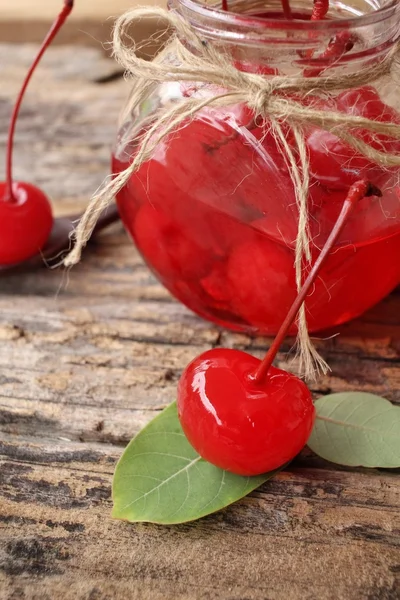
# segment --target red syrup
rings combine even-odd
[[[200,316],[234,330],[271,335],[276,333],[296,296],[294,261],[298,217],[293,186],[282,154],[268,129],[256,125],[248,108],[238,105],[230,108],[206,109],[157,147],[152,159],[145,163],[118,194],[117,201],[124,224],[151,269],[173,295]],[[345,322],[359,315],[387,295],[400,281],[400,215],[400,202],[397,172],[378,167],[355,153],[334,136],[317,129],[307,131],[306,139],[310,155],[311,181],[309,200],[309,216],[313,258],[318,255],[339,214],[350,185],[360,178],[369,179],[384,192],[382,198],[370,197],[359,203],[343,230],[336,247],[322,268],[318,278],[305,303],[310,331],[322,330]],[[400,121],[400,115],[383,103],[374,88],[366,86],[323,102],[325,108],[384,121],[391,120]],[[113,173],[118,173],[128,166],[135,152],[134,144],[119,149],[112,163]],[[374,141],[391,151],[396,149],[392,140],[383,139]],[[182,95],[193,93],[182,86]],[[370,142],[367,132],[361,132],[363,138]],[[321,100],[315,100],[316,107],[321,108]]]
[[[249,146],[249,132],[210,152],[210,142],[220,142],[230,131],[220,123],[198,118],[158,148],[153,158],[141,167],[119,194],[117,200],[123,222],[148,264],[173,295],[201,316],[230,328],[269,334],[275,333],[296,296],[294,265],[294,242],[297,226],[293,187],[282,158],[270,138],[258,146]],[[383,186],[383,198],[370,197],[360,203],[344,229],[335,252],[331,254],[306,302],[310,331],[317,331],[346,321],[362,313],[392,290],[400,280],[400,240],[398,229],[400,201],[395,191]],[[316,256],[340,211],[346,192],[328,189],[313,180],[310,196],[310,223]],[[113,172],[119,172],[129,164],[113,159]],[[388,175],[384,172],[378,179],[382,182]],[[392,218],[384,217],[389,210]],[[257,139],[259,131],[251,133]]]

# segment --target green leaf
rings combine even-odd
[[[134,522],[150,522],[164,524],[175,524],[194,520],[219,510],[242,498],[273,476],[277,471],[254,477],[242,477],[220,469],[202,459],[188,442],[181,428],[175,401],[155,418],[130,442],[117,465],[113,482],[113,517]]]
[[[356,466],[390,468],[400,467],[400,408],[393,405],[387,400],[374,394],[354,392],[331,394],[318,399],[315,403],[317,415],[315,424],[308,445],[314,452],[323,458],[332,462],[349,466]]]

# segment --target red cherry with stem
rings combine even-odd
[[[36,254],[42,249],[49,237],[53,223],[52,211],[49,201],[43,192],[31,184],[23,182],[13,182],[12,171],[13,146],[16,124],[23,98],[28,85],[35,70],[45,52],[71,12],[73,7],[73,0],[64,0],[64,7],[52,25],[30,68],[17,98],[10,122],[8,138],[6,161],[6,182],[0,182],[0,265],[10,265],[27,259]]]
[[[306,444],[315,420],[315,412],[310,391],[302,381],[286,371],[273,367],[272,363],[298,312],[353,208],[360,199],[371,194],[380,195],[380,191],[367,181],[359,181],[351,187],[340,214],[331,233],[265,357],[262,361],[244,352],[230,349],[213,349],[202,354],[193,360],[183,372],[178,388],[178,413],[183,430],[195,450],[206,460],[219,467],[240,475],[252,476],[278,468],[293,458]]]

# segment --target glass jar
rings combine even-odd
[[[142,165],[116,197],[122,220],[150,268],[173,295],[200,316],[234,330],[267,335],[276,333],[296,295],[294,260],[298,218],[294,189],[283,154],[266,122],[256,120],[247,105],[204,108],[159,144],[151,159]],[[361,178],[369,180],[381,189],[383,196],[366,198],[357,205],[306,302],[309,331],[316,331],[337,325],[357,316],[386,296],[400,281],[400,186],[398,169],[385,168],[356,153],[333,134],[309,125],[304,131],[310,166],[308,213],[312,255],[316,258],[333,226],[351,184]],[[395,1],[380,7],[379,1],[350,3],[332,2],[326,21],[310,21],[311,0],[291,2],[293,20],[284,20],[278,0],[229,1],[229,12],[191,0],[170,0],[169,8],[187,20],[204,41],[229,54],[238,69],[269,75],[301,76],[356,73],[389,52],[399,36],[399,6]],[[130,107],[122,120],[113,156],[113,173],[126,169],[136,151],[138,138],[159,110],[188,97],[215,94],[215,85],[173,82],[154,85],[141,105]],[[400,122],[400,96],[394,74],[363,86],[334,93],[309,94],[302,101],[320,110],[333,110],[376,120]],[[400,142],[360,130],[361,137],[374,148],[400,153]],[[287,142],[291,143],[291,130],[286,127]]]

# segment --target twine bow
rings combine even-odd
[[[254,116],[268,126],[284,156],[293,185],[299,215],[295,254],[296,281],[299,289],[302,283],[304,262],[311,262],[307,204],[309,184],[309,160],[303,132],[305,126],[314,126],[334,134],[357,153],[384,167],[400,167],[400,154],[387,152],[372,146],[357,134],[361,130],[400,141],[400,124],[374,121],[364,117],[319,109],[303,100],[308,95],[320,95],[326,92],[336,92],[369,84],[389,74],[399,53],[400,45],[398,41],[382,60],[373,63],[356,73],[313,77],[266,76],[237,70],[229,57],[211,43],[205,43],[188,23],[176,14],[157,7],[130,10],[117,20],[114,31],[113,48],[116,59],[135,80],[129,108],[139,105],[148,95],[154,85],[167,82],[195,82],[215,86],[215,93],[202,97],[190,96],[170,106],[163,107],[154,114],[137,144],[137,150],[129,167],[103,186],[93,197],[74,233],[75,245],[64,261],[65,266],[71,266],[79,262],[82,250],[90,237],[100,212],[104,210],[137,169],[151,157],[158,144],[180,126],[186,123],[206,106],[218,107],[246,103],[254,112]],[[138,56],[138,48],[126,31],[143,18],[162,19],[173,33],[167,44],[151,63]],[[301,372],[310,379],[319,371],[325,372],[329,369],[312,344],[308,334],[306,313],[304,304],[298,316],[298,351]],[[290,128],[295,150],[288,142],[282,125]]]

